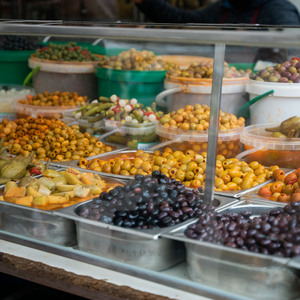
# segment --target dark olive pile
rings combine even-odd
[[[277,64],[276,66],[269,66],[264,69],[258,71],[255,75],[253,72],[250,76],[251,79],[259,81],[271,82],[288,83],[300,83],[300,60],[295,58],[294,58],[289,61],[285,61],[285,62],[281,64]]]
[[[0,50],[20,51],[21,50],[34,50],[40,47],[39,44],[32,40],[28,38],[20,36],[13,36],[5,35],[0,37]]]
[[[233,248],[237,248],[248,251],[285,257],[292,257],[300,254],[300,202],[294,202],[284,207],[284,209],[273,209],[268,213],[264,213],[251,219],[252,210],[246,210],[240,214],[234,213],[224,214],[211,212],[205,215],[199,216],[199,222],[190,226],[186,231],[185,235],[190,238],[227,246]]]
[[[124,187],[119,186],[107,192],[102,192],[99,197],[95,199],[80,210],[79,215],[83,217],[123,227],[141,229],[153,229],[175,225],[193,217],[199,216],[204,212],[210,212],[214,211],[215,207],[211,205],[206,205],[202,199],[200,199],[200,194],[199,190],[189,190],[179,181],[169,178],[158,171],[154,171],[151,175],[144,176],[139,174]]]
[[[76,42],[72,42],[65,44],[57,44],[51,43],[47,46],[37,50],[34,55],[37,58],[50,60],[61,61],[83,62],[84,61],[96,61],[100,59],[98,56],[90,52],[86,47],[82,48],[81,46],[77,46]]]

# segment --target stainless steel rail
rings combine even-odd
[[[113,23],[109,24],[93,23],[72,23],[60,21],[49,21],[43,22],[39,21],[11,20],[0,20],[0,34],[36,35],[47,36],[51,35],[61,37],[74,37],[97,38],[116,39],[120,40],[149,41],[190,44],[196,45],[222,43],[227,45],[265,47],[286,47],[293,48],[300,47],[300,27],[290,28],[285,28],[279,31],[271,27],[270,31],[266,31],[266,26],[245,26],[235,27],[239,30],[233,30],[233,26],[208,25],[178,24],[163,24],[159,25],[139,24]],[[179,29],[172,29],[172,27],[182,27]]]

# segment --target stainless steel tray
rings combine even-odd
[[[87,160],[91,160],[97,158],[101,158],[105,157],[108,153],[112,155],[128,149],[128,147],[123,145],[118,144],[108,143],[104,142],[106,145],[115,147],[115,150],[111,151],[111,152],[99,154],[94,156],[86,157]],[[70,161],[51,161],[50,164],[52,166],[61,167],[65,166],[72,167],[78,167],[79,160],[72,160]],[[79,169],[84,170],[86,169],[81,169],[81,168]],[[104,174],[106,174],[105,172]]]
[[[184,234],[187,226],[182,226],[162,235],[162,237],[185,242],[187,257],[188,273],[192,280],[223,289],[238,294],[252,298],[259,299],[295,299],[300,296],[300,258],[299,256],[292,259],[260,254],[227,247],[210,243],[187,238]],[[285,205],[274,205],[258,203],[254,201],[249,202],[239,202],[229,207],[218,210],[224,212],[240,212],[246,209],[250,209],[256,214],[268,211],[276,207],[282,207]]]
[[[64,209],[49,211],[25,206],[7,202],[5,201],[0,201],[0,229],[9,232],[51,243],[66,246],[70,246],[77,243],[76,230],[75,222],[71,219],[56,215],[56,212]],[[108,178],[102,178],[109,182],[123,184],[122,182]],[[63,170],[62,168],[57,170]]]
[[[169,231],[169,228],[142,230],[124,228],[88,219],[81,217],[76,213],[82,206],[88,204],[86,203],[63,209],[55,212],[56,215],[75,220],[77,231],[77,236],[79,249],[88,252],[104,257],[154,270],[162,270],[168,268],[184,259],[184,248],[183,243],[175,240],[158,238],[166,231]],[[220,207],[227,207],[238,200],[223,197],[219,198],[216,197]],[[182,224],[189,224],[195,220],[191,218]]]

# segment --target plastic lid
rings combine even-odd
[[[178,77],[166,74],[167,81],[168,80],[171,82],[183,84],[188,84],[207,85],[212,85],[212,78],[194,78]],[[246,83],[249,79],[248,75],[243,77],[227,78],[223,78],[222,83],[223,86],[229,84],[229,85],[236,84],[246,84]]]
[[[208,140],[208,132],[201,132],[190,130],[174,129],[166,128],[159,124],[158,124],[156,128],[156,132],[158,136],[172,140],[189,141],[207,142]],[[219,131],[218,134],[218,139],[224,141],[235,140],[240,138],[240,133],[242,129],[242,127],[240,128],[230,129],[226,131]]]
[[[98,61],[77,62],[61,61],[57,61],[41,59],[35,57],[32,54],[28,61],[28,64],[31,69],[37,68],[35,67],[40,66],[40,71],[58,73],[74,73],[78,74],[85,73],[94,73],[96,65],[100,62]]]
[[[300,150],[300,138],[280,138],[272,137],[272,132],[265,131],[265,128],[280,126],[280,123],[269,123],[267,124],[260,124],[248,126],[242,129],[240,139],[243,144],[253,147],[258,148],[256,147],[262,148],[262,147],[268,150]]]
[[[300,84],[298,83],[288,83],[268,82],[260,81],[249,79],[249,80],[246,84],[245,88],[247,93],[258,95],[262,94],[271,90],[274,90],[274,93],[268,97],[276,96],[274,97],[295,97],[299,98],[300,88]]]

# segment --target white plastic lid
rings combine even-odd
[[[162,125],[158,124],[156,128],[156,132],[158,136],[172,140],[189,141],[207,142],[208,140],[208,132],[200,132],[192,130],[172,129],[163,127]],[[230,129],[225,131],[221,131],[221,129],[218,133],[218,139],[224,141],[236,140],[240,138],[240,133],[242,129],[242,127],[240,128]]]
[[[271,132],[266,131],[265,128],[277,127],[281,123],[269,123],[265,124],[260,124],[248,126],[242,129],[240,139],[243,144],[256,148],[264,148],[268,150],[300,150],[300,138],[281,138],[273,137]]]
[[[253,94],[258,95],[262,94],[271,90],[274,90],[273,96],[278,97],[295,97],[299,98],[300,90],[300,83],[289,83],[267,82],[254,80],[250,80],[249,78],[249,80],[246,84],[246,92]]]

